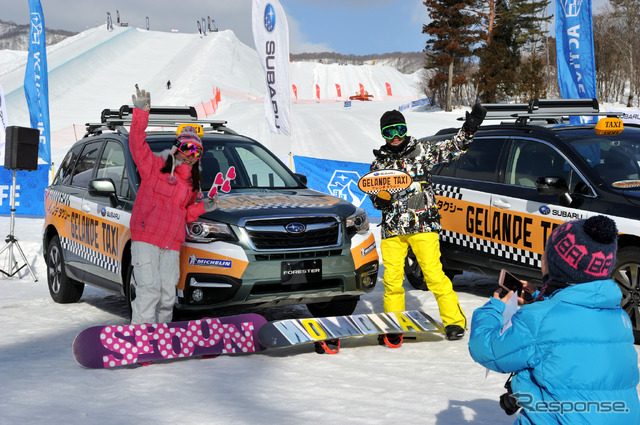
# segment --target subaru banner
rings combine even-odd
[[[272,133],[290,135],[289,52],[289,30],[286,15],[278,0],[253,0],[252,11],[252,27],[254,40],[259,59],[265,72],[266,89],[265,102],[265,115]]]

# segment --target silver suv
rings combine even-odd
[[[178,125],[186,123],[204,126],[202,168],[203,187],[206,191],[215,182],[220,185],[219,209],[203,215],[187,226],[187,239],[181,249],[181,274],[176,290],[176,310],[206,310],[230,307],[259,307],[305,304],[314,316],[348,315],[353,312],[361,294],[372,291],[377,280],[379,258],[365,211],[346,201],[306,188],[306,177],[291,172],[282,162],[258,142],[228,129],[225,121],[197,120],[194,108],[151,108],[147,141],[154,153],[172,147]],[[88,124],[85,136],[71,147],[46,193],[43,250],[48,270],[48,284],[52,298],[59,303],[78,302],[86,283],[124,295],[129,305],[136,293],[130,263],[130,237],[129,222],[140,179],[128,147],[128,127],[132,118],[127,105],[117,110],[103,110],[100,123]]]

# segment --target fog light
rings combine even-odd
[[[194,289],[192,293],[192,300],[195,302],[200,302],[203,300],[204,296],[203,291],[200,289]]]

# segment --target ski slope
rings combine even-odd
[[[50,47],[47,53],[49,74],[50,110],[53,149],[68,146],[83,134],[85,123],[98,121],[102,110],[130,103],[135,84],[151,92],[152,104],[168,106],[196,105],[211,100],[215,86],[221,90],[222,96],[218,111],[211,118],[228,120],[230,128],[260,141],[280,156],[285,156],[293,149],[294,155],[313,156],[313,138],[322,135],[323,148],[319,157],[329,159],[345,159],[357,162],[369,162],[370,158],[362,156],[363,152],[342,128],[357,129],[358,143],[374,146],[380,142],[378,120],[383,112],[420,98],[418,74],[406,75],[391,67],[371,64],[361,66],[294,62],[290,63],[290,84],[297,86],[298,100],[292,96],[292,138],[271,134],[264,119],[263,102],[265,91],[264,75],[255,51],[239,41],[231,30],[206,35],[170,33],[118,27],[111,31],[102,26],[87,30]],[[26,54],[4,51],[0,56],[0,78],[6,97],[9,125],[30,126],[23,85]],[[463,113],[451,114],[436,112],[429,114],[429,122],[424,122],[425,114],[408,112],[407,116],[412,134],[427,135],[454,122]],[[361,83],[374,98],[373,102],[354,102],[350,109],[344,109],[343,101],[358,90]],[[391,85],[393,96],[387,96],[386,83]],[[336,84],[340,84],[342,97],[337,97]],[[321,99],[316,99],[316,85],[320,87]],[[326,112],[327,117],[318,118],[318,111]],[[165,89],[168,79],[173,87],[169,90]],[[5,55],[12,60],[4,62]]]

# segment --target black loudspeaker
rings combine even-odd
[[[38,129],[14,126],[10,126],[6,128],[6,138],[5,153],[4,168],[11,170],[20,170],[35,171],[38,167],[38,157],[39,139],[40,133]]]

